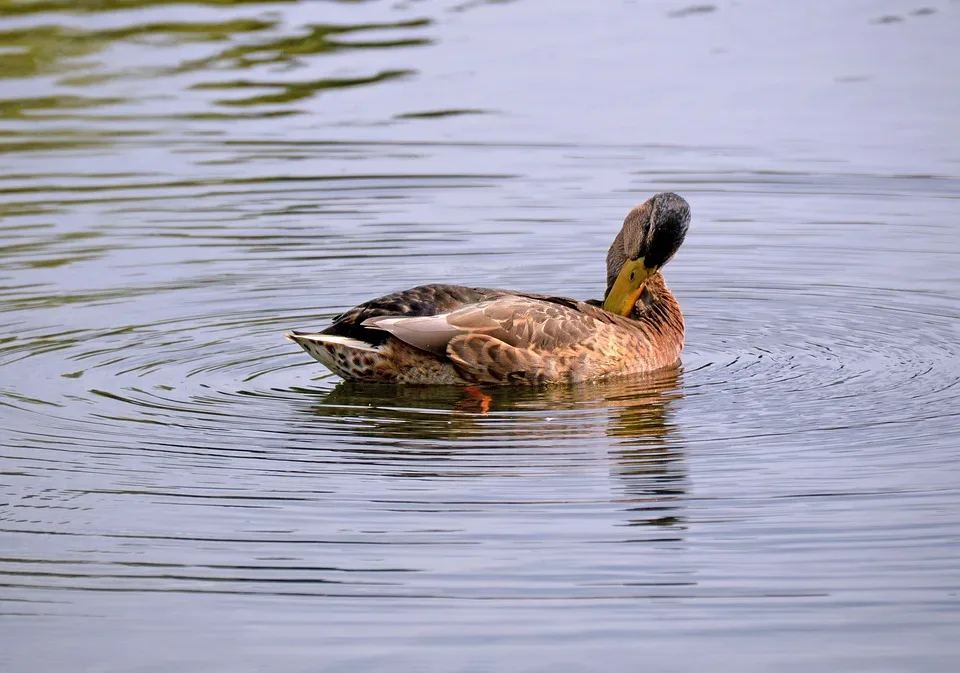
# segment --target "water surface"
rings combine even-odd
[[[0,7],[0,671],[594,670],[645,663],[655,670],[953,671],[960,585],[960,96],[953,86],[960,4],[913,5],[901,2],[609,3],[589,9],[575,2],[100,2],[83,4],[35,0]],[[688,343],[680,370],[652,377],[568,388],[492,390],[489,412],[463,390],[346,385],[281,337],[285,329],[321,327],[336,313],[372,296],[433,280],[589,297],[603,293],[605,251],[629,207],[664,189],[682,193],[694,210],[691,234],[665,274],[687,317]]]

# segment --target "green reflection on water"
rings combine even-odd
[[[451,109],[406,113],[395,115],[394,119],[430,119],[459,116],[487,114],[487,111],[479,109],[468,109]]]
[[[0,31],[0,78],[19,78],[71,72],[86,69],[97,64],[77,59],[99,53],[120,40],[147,40],[151,45],[225,40],[237,34],[269,29],[275,26],[273,22],[250,19],[238,19],[223,22],[175,23],[150,23],[119,28],[91,31],[60,25],[45,25]],[[87,82],[79,78],[68,82],[75,85]]]
[[[318,80],[301,82],[262,82],[242,80],[196,85],[194,89],[234,89],[257,88],[280,88],[279,93],[267,93],[242,99],[225,99],[217,101],[220,105],[245,106],[285,103],[309,98],[322,90],[352,87],[396,79],[409,75],[412,71],[396,70],[378,73],[372,76],[351,78],[327,78]]]
[[[126,0],[91,2],[15,2],[0,0],[0,17],[33,16],[53,11],[47,23],[0,30],[0,80],[59,76],[55,86],[95,88],[119,79],[138,80],[173,78],[189,73],[210,73],[271,67],[266,78],[176,84],[166,93],[174,96],[176,89],[235,89],[262,88],[279,90],[245,98],[212,101],[219,105],[236,107],[285,104],[309,98],[324,90],[375,84],[409,75],[412,70],[385,67],[372,74],[315,78],[292,82],[274,78],[275,67],[303,67],[309,57],[351,50],[377,50],[428,45],[432,41],[424,37],[397,36],[358,40],[355,35],[362,32],[424,29],[432,23],[427,19],[351,24],[308,24],[291,29],[272,17],[239,17],[207,21],[133,21],[128,25],[98,29],[75,25],[74,14],[150,8],[174,3],[151,0]],[[80,117],[54,114],[138,102],[114,95],[80,95],[70,90],[44,95],[0,97],[0,119],[22,119],[40,116],[48,120]],[[179,110],[164,116],[200,120],[222,120],[223,114],[200,110]],[[121,57],[111,52],[121,45],[144,47],[146,59]],[[220,42],[230,43],[200,57],[182,45]],[[193,3],[226,8],[264,2],[209,1]],[[297,114],[297,109],[263,111],[262,116]],[[144,115],[119,114],[114,119],[151,119],[149,111]]]
[[[386,40],[348,41],[336,40],[335,36],[364,31],[421,28],[429,26],[431,22],[427,18],[408,21],[346,25],[309,25],[304,27],[306,34],[297,36],[281,37],[264,42],[231,47],[210,58],[194,62],[194,67],[204,67],[214,64],[222,66],[225,62],[236,68],[265,64],[288,64],[300,57],[353,49],[378,49],[398,47],[420,46],[430,44],[430,40],[423,38],[411,38]]]
[[[0,100],[0,118],[11,119],[27,118],[32,112],[51,110],[76,109],[90,108],[123,102],[121,98],[90,98],[78,96],[47,96],[49,97],[20,98]]]
[[[177,5],[203,5],[213,7],[223,7],[247,5],[287,4],[297,0],[36,0],[32,1],[0,0],[0,16],[10,17],[15,16],[25,16],[39,13],[56,12],[86,13]]]

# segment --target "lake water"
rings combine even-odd
[[[960,3],[951,0],[657,2],[492,1],[302,2],[0,1],[0,670],[5,672],[328,671],[955,671],[960,652],[960,321]],[[603,291],[605,251],[630,206],[666,189],[687,197],[694,215],[688,241],[664,273],[687,315],[687,345],[681,370],[654,377],[570,388],[492,389],[489,413],[460,389],[345,385],[281,336],[289,328],[320,328],[342,309],[392,290],[436,280],[596,298]]]

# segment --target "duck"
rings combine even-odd
[[[676,193],[662,192],[630,210],[606,255],[606,288],[602,300],[585,300],[511,290],[433,283],[395,292],[363,303],[336,316],[328,327],[318,332],[292,330],[284,335],[333,372],[347,381],[421,385],[534,385],[590,382],[620,376],[641,375],[678,365],[684,342],[684,319],[678,302],[666,285],[660,269],[676,254],[687,233],[690,221],[690,205]]]

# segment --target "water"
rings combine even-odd
[[[644,664],[654,671],[953,671],[956,663],[960,543],[960,99],[954,82],[958,2],[677,3],[437,2],[101,2],[82,5],[38,0],[0,6],[0,671],[584,671]],[[604,252],[629,206],[668,188],[686,196],[694,212],[691,234],[665,273],[688,318],[683,369],[645,380],[542,390],[492,390],[489,412],[462,390],[344,385],[281,336],[286,329],[320,327],[340,310],[378,294],[432,280],[594,297],[602,293]]]

